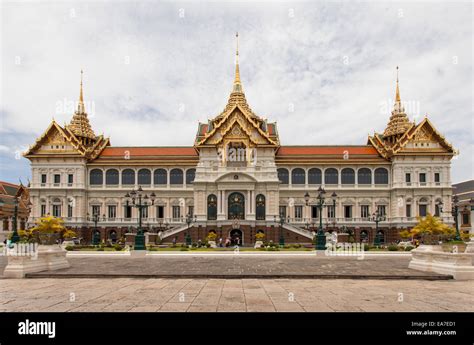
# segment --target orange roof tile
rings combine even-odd
[[[106,147],[99,156],[102,157],[114,157],[123,156],[127,155],[131,157],[136,156],[197,156],[197,153],[193,147]]]
[[[342,155],[346,154],[353,155],[374,155],[378,156],[378,152],[374,147],[370,146],[281,146],[276,156],[308,155]]]

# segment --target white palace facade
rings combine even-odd
[[[373,242],[376,224],[372,219],[375,210],[385,217],[378,225],[382,241],[388,243],[398,239],[398,232],[414,225],[417,217],[432,212],[450,224],[452,217],[447,211],[441,214],[437,203],[442,200],[445,210],[450,209],[452,193],[450,161],[456,152],[426,117],[419,123],[409,121],[401,101],[397,79],[395,103],[386,130],[368,137],[366,144],[327,146],[287,146],[281,144],[276,125],[256,115],[248,105],[242,85],[237,61],[233,87],[224,110],[207,123],[200,123],[192,147],[112,147],[110,139],[95,134],[89,122],[83,100],[82,79],[78,107],[69,125],[62,126],[53,121],[24,155],[31,163],[30,199],[33,205],[29,223],[48,213],[63,218],[67,226],[77,230],[79,236],[89,241],[95,224],[92,215],[98,214],[97,226],[103,240],[116,240],[131,232],[135,232],[138,224],[138,209],[127,205],[124,194],[140,187],[148,194],[155,193],[154,204],[143,211],[143,226],[151,233],[160,232],[163,240],[183,242],[188,231],[194,241],[205,238],[209,231],[215,231],[219,237],[239,237],[245,245],[254,245],[256,232],[265,232],[267,240],[277,241],[281,230],[287,242],[311,242],[322,216],[325,230],[338,232],[352,230],[356,240]],[[317,190],[320,186],[326,190],[326,206],[321,213],[316,205]],[[334,191],[337,195],[334,206],[330,196]]]

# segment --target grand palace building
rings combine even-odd
[[[241,81],[237,59],[233,86],[224,110],[206,123],[199,123],[193,144],[186,147],[112,147],[110,139],[95,133],[89,122],[84,103],[82,81],[77,109],[69,124],[62,126],[53,120],[47,129],[24,154],[31,161],[32,177],[29,192],[32,205],[29,223],[47,214],[63,218],[68,227],[76,229],[80,236],[89,242],[95,225],[100,232],[102,240],[118,240],[128,233],[136,232],[139,215],[137,208],[126,202],[126,194],[141,187],[147,195],[149,207],[142,210],[143,226],[150,233],[159,233],[164,242],[183,241],[188,231],[194,242],[205,238],[209,231],[215,231],[218,237],[239,237],[242,245],[254,245],[256,232],[264,232],[268,240],[278,241],[281,231],[287,242],[311,242],[321,216],[325,231],[352,232],[356,241],[373,242],[376,234],[375,212],[382,218],[377,227],[382,241],[388,243],[397,240],[399,231],[414,226],[417,217],[432,213],[449,223],[453,221],[450,213],[452,192],[450,162],[456,151],[426,117],[419,123],[409,121],[402,104],[397,77],[395,102],[385,130],[370,136],[360,145],[336,145],[286,146],[280,140],[276,123],[269,122],[254,113],[247,102]],[[320,211],[317,205],[317,191],[320,186],[326,191],[325,207]]]

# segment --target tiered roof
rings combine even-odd
[[[394,108],[388,124],[383,134],[377,133],[368,137],[368,144],[372,145],[379,153],[383,158],[390,159],[393,155],[430,153],[433,154],[453,155],[457,153],[452,146],[436,129],[427,117],[418,124],[410,122],[401,102],[398,77],[398,66],[397,68],[397,75],[396,92]],[[410,141],[411,145],[407,145]]]
[[[69,125],[61,126],[53,119],[50,125],[46,130],[27,151],[23,156],[27,157],[51,155],[74,156],[80,155],[89,160],[95,159],[102,151],[106,147],[110,145],[110,140],[102,135],[96,136],[89,122],[85,108],[83,96],[83,92],[82,71],[81,73],[80,93],[78,107]],[[73,150],[62,149],[62,145],[56,145],[59,143],[66,144],[71,146]],[[55,145],[61,146],[61,149],[55,149]],[[50,149],[46,148],[49,144]]]
[[[394,143],[398,137],[404,134],[411,126],[401,101],[399,89],[398,70],[397,66],[397,73],[396,92],[394,108],[388,124],[383,134],[384,138],[390,143]]]
[[[254,113],[247,102],[240,77],[238,41],[238,34],[236,34],[237,40],[236,61],[235,74],[232,91],[229,97],[227,104],[222,112],[206,124],[199,123],[194,147],[199,148],[206,145],[207,140],[215,134],[218,130],[222,130],[227,133],[234,125],[237,120],[236,118],[230,118],[234,113],[235,110],[239,110],[244,116],[247,123],[251,125],[246,127],[243,123],[239,123],[243,130],[248,133],[254,129],[266,140],[266,145],[278,147],[279,141],[275,123],[267,123],[267,121]]]

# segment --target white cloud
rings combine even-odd
[[[224,107],[232,85],[235,31],[240,31],[241,73],[247,98],[255,113],[278,122],[281,144],[364,144],[368,132],[382,131],[388,121],[389,110],[381,112],[381,103],[392,102],[395,84],[395,66],[400,65],[401,99],[419,106],[418,120],[426,114],[438,128],[462,153],[453,163],[453,181],[472,178],[472,12],[472,3],[383,3],[361,2],[350,4],[340,2],[314,3],[266,2],[255,5],[249,2],[222,4],[211,2],[205,4],[132,2],[62,3],[5,3],[2,14],[2,132],[16,137],[15,146],[31,144],[48,125],[53,115],[59,123],[69,122],[72,114],[57,110],[58,102],[77,100],[80,68],[85,70],[85,98],[94,108],[91,119],[95,132],[109,134],[113,145],[192,145],[198,122],[217,115]],[[1,178],[15,179],[15,163],[23,173],[26,163],[14,160],[8,174],[1,172]],[[13,146],[13,139],[2,138],[2,145]],[[295,112],[288,111],[291,102]]]

